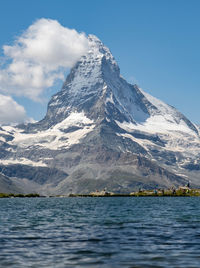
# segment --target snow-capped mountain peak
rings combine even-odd
[[[47,172],[51,179],[47,187],[53,187],[55,177],[58,192],[69,192],[69,187],[77,191],[83,191],[83,181],[94,190],[98,188],[98,179],[104,187],[108,184],[123,189],[145,184],[151,187],[158,185],[168,186],[182,184],[188,179],[191,169],[194,182],[198,183],[200,156],[200,148],[199,129],[182,114],[173,107],[153,97],[135,85],[129,84],[120,74],[120,70],[109,49],[94,35],[88,35],[89,48],[86,54],[82,56],[72,69],[65,81],[61,90],[52,97],[48,105],[47,113],[44,119],[39,122],[16,128],[3,127],[0,131],[0,172],[3,170],[7,176],[24,176],[43,184]],[[39,181],[37,170],[42,174]],[[55,193],[55,188],[50,190]]]

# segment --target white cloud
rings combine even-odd
[[[0,69],[0,92],[7,95],[12,95],[23,96],[36,101],[40,100],[43,93],[46,89],[52,87],[57,79],[64,79],[64,72],[67,68],[71,68],[80,57],[82,55],[88,50],[88,40],[84,33],[79,33],[75,30],[69,29],[60,25],[58,21],[43,18],[38,20],[34,23],[20,36],[16,39],[14,45],[10,46],[7,45],[3,46],[4,55],[7,59],[7,65],[4,69]]]
[[[24,107],[20,105],[16,102],[9,96],[5,96],[1,94],[0,95],[0,125],[8,125],[22,123],[28,120]]]

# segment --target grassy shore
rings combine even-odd
[[[131,194],[120,194],[107,192],[101,193],[103,192],[97,193],[99,192],[95,192],[88,194],[71,194],[68,196],[73,197],[157,197],[161,196],[172,197],[182,197],[180,196],[187,197],[193,197],[197,196],[196,197],[200,196],[200,189],[179,189],[175,190],[145,190],[129,193]]]
[[[14,198],[16,197],[25,198],[40,197],[40,195],[35,193],[25,194],[18,194],[8,193],[10,194],[4,193],[0,193],[0,198]]]
[[[47,196],[50,197],[159,197],[163,196],[168,197],[200,197],[200,189],[180,188],[178,189],[174,189],[150,190],[142,190],[129,193],[126,194],[109,192],[105,191],[96,192],[92,192],[88,194],[71,194],[67,196],[60,195],[52,196]],[[36,193],[25,194],[1,193],[0,194],[0,198],[17,198],[15,197],[22,198],[32,198],[43,197]]]

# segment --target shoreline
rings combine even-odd
[[[126,195],[128,194],[120,195],[122,194],[118,195],[117,194],[115,195],[95,195],[95,196],[87,194],[83,195],[84,194],[71,194],[73,195],[65,196],[60,196],[62,197],[56,196],[51,196],[54,197],[64,198],[67,197],[85,197],[102,198],[106,197],[104,198],[115,197],[200,197],[200,195]]]
[[[200,189],[180,188],[179,189],[161,190],[141,190],[136,192],[126,193],[116,193],[104,191],[98,192],[100,191],[93,192],[86,194],[72,193],[68,195],[52,195],[48,196],[40,195],[36,193],[22,194],[4,193],[0,193],[0,198],[57,198],[78,197],[200,197]]]
[[[192,189],[184,187],[183,188],[166,190],[162,189],[163,190],[141,190],[137,192],[134,192],[126,194],[120,194],[109,192],[104,191],[98,192],[94,192],[87,194],[70,194],[69,197],[200,197],[200,189]]]

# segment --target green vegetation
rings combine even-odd
[[[105,192],[101,191],[102,192],[92,192],[89,194],[71,194],[68,196],[73,197],[121,197],[119,196],[128,197],[157,197],[162,196],[179,197],[183,196],[184,197],[190,197],[195,196],[200,197],[200,189],[192,189],[185,187],[181,187],[177,189],[169,189],[149,190],[142,190],[128,194],[121,194]]]
[[[0,198],[14,198],[16,197],[25,198],[40,197],[40,195],[36,193],[24,194],[20,194],[6,193],[0,193]]]
[[[129,195],[131,196],[170,196],[174,197],[181,196],[200,196],[200,189],[184,189],[178,188],[180,189],[166,190],[153,190],[155,191],[149,190],[142,190],[144,191],[134,192]]]
[[[200,189],[191,189],[187,187],[180,187],[177,189],[165,189],[145,190],[141,190],[134,192],[125,194],[121,193],[116,193],[105,191],[105,190],[93,192],[86,194],[70,194],[69,197],[160,197],[164,196],[169,197],[200,197]],[[0,198],[14,198],[18,197],[19,198],[30,198],[43,197],[36,193],[24,194],[3,193],[0,193]],[[64,195],[58,195],[56,196],[48,196],[51,197],[68,197]]]

